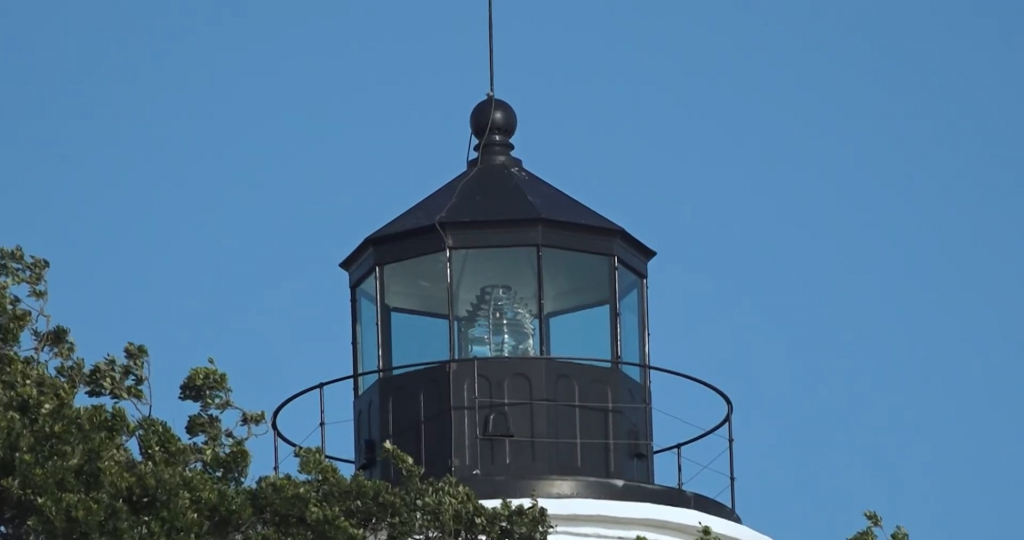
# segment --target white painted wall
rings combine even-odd
[[[550,518],[556,529],[549,538],[553,540],[583,540],[588,539],[611,540],[634,540],[639,534],[651,540],[691,540],[695,538],[701,525],[709,525],[722,540],[771,540],[770,538],[745,526],[693,510],[645,503],[584,499],[538,499],[539,504],[548,510]],[[514,499],[511,503],[528,505],[531,501],[527,499]],[[501,501],[487,500],[480,502],[489,506],[497,506]]]

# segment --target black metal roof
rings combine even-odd
[[[550,184],[512,160],[494,162],[485,161],[477,167],[473,166],[422,200],[368,237],[371,241],[438,225],[477,222],[544,220],[604,229],[616,232],[625,232],[623,228]]]
[[[516,131],[517,121],[515,111],[503,100],[490,97],[476,105],[469,120],[474,135],[480,142],[475,148],[480,155],[468,163],[467,170],[447,183],[370,235],[341,264],[347,270],[358,254],[368,247],[390,240],[452,225],[541,222],[587,229],[603,236],[614,236],[638,250],[647,261],[655,255],[653,251],[618,225],[524,168],[521,161],[511,155],[513,145],[510,140]]]

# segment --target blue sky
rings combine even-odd
[[[536,173],[624,226],[660,252],[650,268],[652,361],[713,381],[736,401],[738,504],[746,523],[779,539],[846,538],[868,507],[908,526],[918,539],[1005,535],[1019,509],[1024,431],[1020,393],[1024,344],[1024,70],[1024,3],[1013,1],[835,2],[496,0],[497,93],[520,113],[516,154]],[[336,265],[364,236],[463,170],[470,109],[487,91],[485,0],[350,2],[3,2],[0,8],[0,244],[17,244],[52,261],[52,311],[73,330],[82,352],[93,359],[131,340],[147,343],[153,353],[157,411],[182,426],[189,409],[175,403],[178,383],[189,367],[212,355],[232,375],[238,400],[252,408],[271,409],[290,392],[350,370],[347,278]],[[256,474],[272,470],[270,437],[254,442]],[[291,429],[301,437],[317,419],[295,415]],[[346,418],[343,398],[328,420]],[[676,392],[660,396],[657,403],[667,409]]]

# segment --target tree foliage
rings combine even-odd
[[[0,539],[238,539],[364,539],[387,532],[387,538],[466,539],[489,538],[511,540],[545,538],[551,528],[545,510],[536,505],[524,506],[505,503],[495,509],[481,505],[470,490],[450,479],[426,480],[410,458],[387,446],[384,453],[404,474],[400,486],[343,474],[314,448],[299,451],[298,474],[249,479],[250,455],[245,444],[264,429],[265,414],[245,410],[234,402],[228,378],[213,362],[191,369],[180,385],[179,399],[196,406],[184,427],[184,438],[152,412],[149,351],[143,344],[127,343],[120,356],[110,355],[91,363],[77,355],[70,329],[55,322],[48,311],[47,262],[16,248],[0,248]]]
[[[298,475],[249,477],[251,458],[246,443],[265,429],[265,414],[242,409],[233,399],[227,375],[210,358],[206,365],[192,368],[179,386],[179,399],[196,407],[184,426],[184,439],[152,411],[149,351],[143,344],[127,343],[120,356],[109,355],[90,363],[78,356],[69,328],[54,322],[48,311],[47,260],[25,254],[22,247],[0,248],[0,540],[76,538],[82,540],[167,539],[290,540],[379,538],[437,540],[521,540],[546,538],[552,528],[545,510],[536,504],[486,507],[453,478],[427,479],[409,457],[386,444],[383,454],[402,471],[400,485],[344,475],[314,447],[298,451]],[[868,526],[847,540],[910,540],[906,530],[898,526],[887,538],[879,515],[867,511]],[[706,525],[700,532],[698,540],[720,540]]]
[[[867,523],[864,529],[860,530],[847,540],[910,540],[909,532],[903,527],[899,525],[895,526],[892,533],[887,534],[881,517],[873,511],[868,510],[864,513]]]
[[[865,527],[846,540],[910,540],[909,532],[903,527],[898,525],[894,528],[892,533],[887,536],[881,517],[876,512],[868,510],[864,514],[868,524]],[[701,525],[696,540],[722,540],[708,525]],[[637,540],[647,540],[639,536]]]

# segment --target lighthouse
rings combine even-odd
[[[715,385],[653,362],[648,347],[648,266],[656,252],[623,228],[535,175],[513,154],[518,115],[508,103],[490,95],[471,110],[470,123],[476,155],[460,174],[365,238],[339,265],[348,273],[351,297],[352,375],[318,384],[286,400],[273,415],[274,440],[297,445],[277,428],[277,414],[300,395],[319,391],[321,439],[324,443],[324,386],[351,384],[353,449],[347,458],[325,453],[330,459],[351,464],[364,475],[386,481],[397,480],[397,471],[381,455],[383,443],[390,441],[434,477],[454,476],[491,506],[504,499],[526,503],[533,496],[547,509],[555,527],[552,538],[688,539],[697,536],[701,526],[708,525],[724,540],[760,540],[768,538],[743,524],[736,508],[731,399]],[[717,424],[689,438],[656,446],[652,414],[656,401],[671,402],[675,396],[658,397],[651,387],[652,375],[677,379],[718,397],[724,412]],[[713,434],[727,442],[726,500],[688,490],[681,475],[685,448]],[[662,455],[678,460],[677,476],[666,482],[656,478],[654,460]]]

